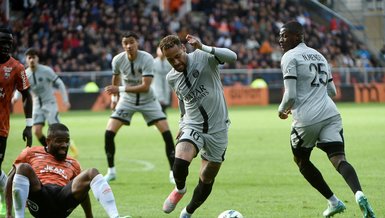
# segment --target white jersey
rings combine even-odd
[[[296,94],[295,102],[291,110],[293,117],[293,126],[298,127],[306,126],[320,122],[331,117],[339,114],[336,106],[332,99],[328,96],[327,89],[328,82],[332,82],[332,76],[330,68],[327,61],[324,56],[314,49],[308,47],[303,43],[301,43],[294,48],[286,52],[281,59],[281,67],[284,79],[296,79]]]
[[[153,63],[154,59],[150,54],[144,51],[138,50],[136,59],[133,61],[129,60],[126,52],[122,52],[115,56],[112,61],[112,66],[113,74],[121,76],[121,81],[122,85],[129,86],[134,86],[142,84],[142,77],[147,77],[145,76],[153,77]],[[137,93],[123,92],[120,93],[120,100],[137,105],[145,104],[154,101],[155,97],[154,92],[151,87],[148,92]]]
[[[181,112],[183,116],[180,124],[181,129],[185,125],[200,132],[212,134],[227,129],[228,123],[228,112],[223,92],[218,66],[219,62],[214,55],[205,52],[198,49],[187,55],[187,70],[184,72],[178,72],[173,68],[167,75],[167,80],[181,102],[180,103]]]
[[[29,66],[26,70],[26,73],[31,85],[31,89],[33,98],[33,107],[34,109],[42,107],[45,104],[55,102],[56,104],[56,99],[54,93],[54,89],[53,84],[56,82],[60,89],[62,95],[63,101],[68,102],[68,96],[66,92],[65,87],[63,83],[57,74],[49,67],[38,63],[33,73],[32,70]]]
[[[158,58],[155,58],[153,67],[154,75],[153,83],[152,83],[157,99],[162,103],[168,106],[171,102],[171,90],[168,83],[167,84],[166,76],[168,72],[172,69],[172,67],[169,63],[164,57],[163,61],[160,57],[156,57]]]

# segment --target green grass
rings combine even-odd
[[[322,212],[326,207],[326,200],[304,180],[293,161],[289,144],[290,120],[281,121],[277,115],[277,105],[265,107],[230,107],[230,117],[232,122],[229,134],[229,145],[226,157],[210,197],[193,215],[197,218],[216,218],[220,212],[229,209],[236,209],[248,218],[304,218],[321,217]],[[168,166],[165,154],[163,140],[155,127],[147,127],[141,115],[136,114],[131,126],[122,128],[116,137],[117,151],[115,159],[118,176],[117,180],[111,183],[120,213],[129,214],[136,218],[148,218],[179,217],[179,212],[189,201],[197,181],[201,158],[196,158],[191,165],[187,183],[188,191],[174,212],[168,215],[163,213],[161,209],[164,200],[173,187],[168,181]],[[385,217],[384,197],[385,165],[383,160],[385,149],[385,135],[384,131],[385,117],[385,104],[338,104],[343,119],[347,158],[357,171],[363,188],[379,218]],[[61,120],[68,126],[80,152],[79,160],[83,168],[97,167],[102,174],[106,172],[107,165],[104,150],[104,132],[110,112],[96,112],[83,111],[61,113]],[[353,195],[343,179],[332,166],[324,153],[317,149],[312,154],[312,161],[320,170],[336,195],[345,202],[347,209],[345,213],[335,216],[343,218],[362,217]],[[14,159],[24,146],[21,136],[24,125],[24,117],[13,115],[11,119],[11,128],[3,170],[8,171]],[[178,110],[168,110],[169,126],[174,134],[178,130]],[[105,212],[95,200],[90,191],[93,207],[94,217],[99,218],[106,217]],[[80,206],[73,213],[71,217],[85,217]],[[146,168],[140,161],[152,164],[153,168]],[[34,146],[39,144],[34,138]]]

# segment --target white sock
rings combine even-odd
[[[184,188],[180,190],[176,188],[177,192],[182,194],[186,192],[187,188],[186,190],[186,185]]]
[[[365,196],[363,192],[362,191],[357,191],[355,194],[355,198],[357,203],[359,199],[360,198],[362,197]]]
[[[107,174],[116,174],[116,171],[115,167],[110,167],[112,168],[108,168]]]
[[[339,199],[333,194],[333,196],[328,199],[328,201],[332,206],[336,206],[338,203]]]
[[[5,205],[4,189],[4,188],[6,184],[7,179],[7,175],[3,172],[5,171],[1,171],[0,180],[0,192],[1,204]]]
[[[95,176],[91,182],[90,184],[91,190],[92,190],[95,197],[105,210],[107,213],[109,217],[114,218],[118,216],[119,216],[119,214],[116,205],[115,199],[111,188],[107,182],[101,174],[100,174],[96,176]]]
[[[15,174],[13,181],[12,192],[14,209],[15,213],[15,218],[22,218],[24,217],[26,202],[28,197],[29,191],[30,183],[28,178],[24,176],[19,174]]]

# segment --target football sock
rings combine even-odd
[[[108,166],[110,168],[114,166],[114,162],[115,146],[114,138],[116,134],[117,133],[111,132],[113,131],[106,130],[105,135],[105,151],[107,156]]]
[[[175,161],[173,166],[173,170],[174,178],[176,185],[177,189],[180,190],[184,189],[185,187],[186,178],[189,172],[189,170],[188,168],[190,164],[191,163],[187,161],[179,158],[175,158]]]
[[[14,175],[12,191],[13,202],[15,214],[15,218],[24,217],[25,207],[29,192],[30,183],[28,178],[24,176],[19,174]]]
[[[43,134],[39,139],[38,137],[39,142],[43,145],[42,146],[46,147],[47,146],[46,139],[46,138]]]
[[[207,184],[203,183],[199,178],[199,182],[195,189],[191,200],[189,204],[187,205],[186,210],[188,213],[192,214],[197,208],[201,206],[203,202],[207,199],[211,192],[214,183],[214,179],[211,183]]]
[[[341,161],[338,167],[337,166],[337,171],[342,175],[346,182],[349,186],[353,193],[355,193],[360,190],[362,190],[361,187],[358,177],[353,167],[346,161]]]
[[[7,179],[7,175],[5,174],[3,170],[1,170],[0,181],[0,192],[1,202],[5,207],[5,199],[4,192],[4,188],[6,184]]]
[[[309,161],[307,161],[301,165],[300,170],[301,173],[310,184],[316,189],[327,199],[329,199],[332,195],[333,197],[333,193],[327,184],[319,170]]]
[[[171,132],[168,130],[164,132],[162,134],[163,139],[165,143],[166,151],[166,156],[167,156],[170,167],[171,170],[175,160],[175,147]]]
[[[102,206],[107,213],[109,217],[116,217],[119,215],[118,212],[116,205],[115,199],[111,188],[107,182],[101,174],[99,174],[93,178],[90,184],[91,190],[92,190],[94,195],[97,200]]]
[[[362,191],[357,191],[355,194],[355,198],[357,203],[359,199],[363,196],[365,196],[363,192]]]
[[[336,206],[338,203],[339,199],[333,194],[333,196],[328,199],[328,201],[332,206]]]
[[[108,168],[107,174],[116,174],[116,171],[115,167],[110,167],[112,168]]]

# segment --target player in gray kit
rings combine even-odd
[[[154,67],[153,65],[154,74],[153,89],[154,87],[155,94],[157,98],[161,105],[162,109],[163,112],[166,113],[166,109],[170,106],[171,102],[171,90],[167,82],[166,77],[167,73],[172,69],[172,67],[168,61],[167,61],[159,47],[158,47],[156,52],[157,56],[154,61]]]
[[[114,110],[107,124],[105,135],[105,151],[107,156],[108,166],[108,171],[105,177],[108,181],[116,180],[116,171],[114,162],[115,146],[114,137],[122,125],[129,125],[132,117],[135,112],[140,112],[143,116],[148,126],[155,125],[162,135],[166,148],[166,153],[170,167],[169,178],[171,183],[175,183],[171,169],[174,162],[175,148],[174,142],[168,124],[165,114],[162,111],[161,106],[154,94],[151,84],[153,77],[153,64],[154,60],[151,54],[141,50],[138,50],[139,38],[137,34],[133,32],[127,32],[122,37],[122,46],[125,51],[120,53],[113,58],[112,63],[113,76],[112,79],[112,85],[105,87],[105,91],[111,95],[111,109]]]
[[[47,120],[49,126],[54,123],[59,123],[58,108],[57,102],[54,93],[54,86],[59,88],[63,101],[65,107],[69,109],[70,105],[69,100],[65,85],[58,75],[49,67],[45,65],[39,64],[39,60],[38,51],[33,48],[29,48],[25,53],[27,65],[26,73],[31,86],[31,90],[33,99],[33,127],[34,133],[39,141],[43,146],[46,146],[46,138],[43,132],[43,128]],[[19,95],[16,92],[12,101],[14,102],[18,99]]]
[[[173,211],[180,200],[186,192],[186,178],[188,174],[188,169],[191,162],[197,155],[200,151],[202,159],[198,185],[195,188],[191,201],[181,212],[180,217],[185,218],[191,217],[194,212],[209,196],[213,186],[215,178],[223,162],[228,142],[228,127],[230,122],[228,116],[228,111],[224,96],[218,65],[227,62],[235,62],[238,56],[232,51],[226,48],[222,48],[210,47],[202,44],[197,37],[186,35],[187,42],[195,48],[194,52],[187,54],[185,47],[177,36],[173,35],[169,35],[162,39],[160,43],[160,48],[167,59],[174,68],[167,74],[167,81],[178,97],[180,110],[181,111],[180,130],[176,147],[175,159],[173,170],[176,186],[164,202],[163,209],[164,213],[169,213]]]
[[[287,119],[290,112],[293,116],[291,136],[291,146],[295,161],[298,166],[301,173],[309,183],[323,195],[328,200],[328,207],[323,213],[323,217],[330,217],[345,210],[345,206],[343,202],[337,198],[323,178],[319,170],[314,166],[310,160],[312,149],[316,146],[326,153],[329,159],[335,168],[342,176],[355,195],[355,198],[365,218],[373,218],[375,215],[367,199],[362,191],[358,177],[353,167],[349,164],[345,158],[342,122],[341,117],[334,102],[331,98],[336,95],[336,89],[333,81],[330,67],[324,56],[317,51],[307,46],[304,42],[304,35],[303,28],[300,23],[294,21],[284,24],[280,30],[280,35],[279,42],[284,52],[281,62],[281,66],[283,74],[285,90],[282,101],[278,109],[278,116],[282,119]]]

